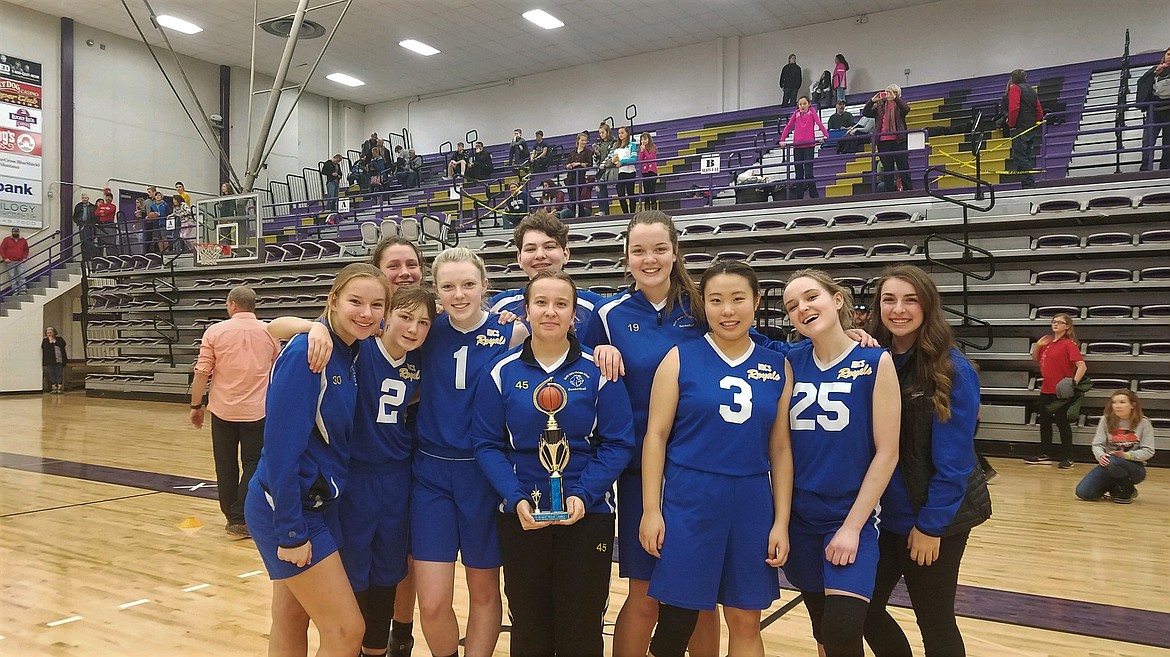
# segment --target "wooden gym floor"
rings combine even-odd
[[[265,655],[270,587],[252,543],[226,535],[216,502],[209,432],[190,429],[183,405],[90,398],[75,392],[62,396],[0,397],[0,654],[7,656]],[[1071,491],[1090,466],[1078,463],[1072,471],[995,458],[1000,477],[993,486],[994,518],[974,531],[962,568],[959,607],[968,654],[974,657],[1170,656],[1170,470],[1152,469],[1134,505],[1078,502]],[[785,590],[783,599],[764,615],[767,655],[816,656],[803,606],[791,604],[796,594]],[[609,618],[614,618],[626,591],[614,568]],[[892,610],[922,654],[911,611]],[[415,656],[430,655],[417,626]],[[508,634],[504,631],[495,654],[507,655]],[[457,611],[464,619],[467,601],[457,593]],[[203,524],[201,528],[180,528],[189,518]]]

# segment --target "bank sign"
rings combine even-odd
[[[44,115],[42,111],[43,73],[41,64],[0,52],[0,225],[39,228],[43,226],[43,202],[42,141]]]

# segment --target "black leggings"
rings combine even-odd
[[[1039,414],[1041,453],[1047,453],[1052,445],[1052,428],[1055,423],[1060,436],[1062,447],[1061,459],[1071,459],[1072,439],[1071,422],[1067,415],[1067,408],[1071,400],[1059,406],[1055,412],[1048,411],[1049,405],[1058,401],[1057,395],[1053,394],[1041,393]]]
[[[642,177],[642,183],[643,201],[642,206],[644,210],[657,209],[659,206],[658,199],[655,195],[657,179],[657,175],[650,173],[644,173]]]
[[[907,536],[885,531],[879,537],[880,555],[873,598],[868,609],[865,625],[865,640],[876,655],[883,657],[911,657],[911,648],[902,630],[886,609],[889,598],[899,579],[904,578],[922,637],[926,657],[965,657],[965,646],[955,618],[954,605],[960,564],[970,531],[942,538],[937,560],[929,566],[920,566],[910,558]]]
[[[616,187],[620,205],[623,213],[630,213],[636,211],[637,201],[634,197],[634,193],[636,173],[633,172],[627,173],[619,171]]]

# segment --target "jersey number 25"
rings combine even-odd
[[[794,385],[790,410],[790,425],[792,430],[814,430],[818,424],[823,430],[833,432],[841,431],[849,424],[850,410],[843,400],[830,398],[830,394],[839,393],[846,396],[851,393],[852,382],[822,382],[819,386],[806,382],[799,382]],[[823,413],[817,413],[814,418],[800,416],[815,403]]]

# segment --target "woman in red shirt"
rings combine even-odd
[[[117,235],[116,230],[116,218],[117,208],[112,199],[112,191],[108,188],[103,191],[103,197],[98,200],[94,211],[98,219],[97,234],[99,243],[103,251],[103,255],[112,255],[116,250]]]
[[[1055,314],[1051,321],[1052,335],[1043,336],[1031,348],[1031,357],[1038,362],[1042,379],[1039,410],[1040,414],[1040,454],[1025,460],[1028,465],[1050,464],[1055,461],[1047,455],[1052,443],[1052,426],[1055,422],[1061,438],[1063,456],[1059,463],[1061,469],[1072,469],[1071,453],[1072,441],[1070,420],[1067,415],[1067,408],[1073,397],[1062,398],[1057,395],[1058,384],[1067,379],[1071,379],[1073,385],[1079,384],[1088,369],[1080,351],[1071,316],[1065,313]]]

